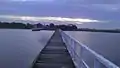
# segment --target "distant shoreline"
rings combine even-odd
[[[101,32],[114,33],[120,33],[120,30],[112,29],[77,29],[74,31],[83,31],[96,32]]]
[[[79,29],[69,30],[63,29],[63,31],[79,31],[92,32],[100,32],[113,33],[120,33],[120,30],[112,29],[111,30],[107,29],[95,29],[83,28],[77,28]],[[54,30],[56,29],[43,29],[39,28],[41,29],[38,28],[36,29],[32,29],[32,31],[36,31],[45,30],[51,30],[49,31]]]
[[[47,30],[51,30],[49,31],[53,30],[60,29],[64,31],[80,31],[93,32],[101,32],[114,33],[120,33],[120,29],[110,29],[112,30],[108,29],[98,29],[84,28],[79,28],[75,25],[73,24],[63,25],[65,24],[61,25],[56,25],[52,23],[51,23],[48,25],[44,25],[40,23],[36,24],[32,24],[26,23],[28,24],[21,23],[11,22],[13,23],[5,22],[0,22],[0,29],[31,29],[33,31]]]
[[[111,30],[107,29],[89,29],[79,28],[81,29],[68,30],[62,30],[65,31],[76,31],[89,32],[99,32],[112,33],[120,33],[120,30],[112,29]],[[36,28],[38,29],[30,29],[28,30],[37,31],[45,30],[52,31],[56,29],[42,29]],[[24,29],[22,30],[26,29],[25,30],[28,28],[0,28],[1,29]]]

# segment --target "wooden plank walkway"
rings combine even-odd
[[[75,68],[75,67],[69,53],[68,52],[66,47],[62,40],[61,36],[59,32],[60,31],[55,31],[55,32],[44,49],[43,49],[37,59],[33,65],[33,67],[31,68]]]

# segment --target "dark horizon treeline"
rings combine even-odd
[[[33,25],[28,23],[26,24],[22,23],[10,22],[12,23],[6,22],[0,22],[0,28],[5,28],[18,29],[29,29],[33,28]]]
[[[52,23],[51,23],[48,25],[43,25],[39,23],[37,25],[36,23],[36,28],[42,28],[49,29],[53,30],[58,28],[64,30],[76,30],[77,28],[77,26],[72,24],[64,25],[56,25]]]
[[[83,28],[77,28],[77,26],[72,24],[64,25],[56,25],[52,23],[51,23],[48,25],[44,25],[40,23],[36,24],[32,24],[28,23],[27,24],[23,23],[11,22],[0,22],[0,27],[1,29],[5,28],[10,29],[29,29],[36,28],[40,28],[48,30],[54,30],[59,28],[60,29],[61,29],[65,31],[83,31],[96,32],[103,32],[116,33],[120,33],[120,29],[115,29],[111,30],[107,29],[97,29]]]
[[[59,28],[63,30],[72,30],[77,29],[77,26],[72,24],[66,25],[56,25],[52,23],[51,23],[48,25],[44,25],[40,23],[36,24],[32,24],[28,23],[27,24],[23,23],[13,22],[0,22],[0,28],[4,28],[17,29],[28,29],[37,28],[41,28],[54,29]]]

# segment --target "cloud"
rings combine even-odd
[[[47,4],[44,3],[38,2],[28,2],[24,3],[16,2],[0,2],[0,15],[11,15],[26,16],[42,17],[43,16],[47,17],[49,16],[53,17],[57,17],[72,18],[70,17],[75,18],[80,18],[91,19],[100,20],[115,21],[120,21],[120,4],[80,4],[83,2],[80,0],[53,0],[56,2]],[[85,1],[87,2],[87,0],[82,0]],[[90,0],[93,1],[95,0]]]
[[[80,18],[71,18],[57,17],[37,17],[23,16],[19,16],[5,15],[1,15],[0,18],[5,19],[17,20],[28,21],[33,21],[46,22],[44,21],[48,22],[52,21],[53,22],[68,22],[76,24],[80,24],[90,22],[88,23],[93,22],[101,22],[97,20],[86,19]]]

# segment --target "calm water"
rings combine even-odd
[[[31,65],[34,59],[38,54],[41,48],[43,48],[46,43],[53,33],[54,32],[47,31],[43,31],[33,32],[30,30],[18,30],[4,29],[0,29],[0,68],[30,68]]]
[[[38,54],[40,50],[44,47],[46,43],[49,39],[53,33],[54,32],[48,31],[34,31],[34,32],[30,30],[18,30],[4,29],[0,29],[0,68],[30,68],[31,65],[34,59]],[[108,59],[116,64],[120,66],[120,48],[120,34],[118,33],[102,33],[96,32],[98,33],[92,32],[65,32],[72,36],[76,39],[83,43],[89,47],[94,50],[98,53],[104,55],[104,57]],[[93,61],[89,60],[90,61],[92,62]]]
[[[94,50],[98,53],[102,55],[106,58],[118,65],[120,66],[120,33],[107,33],[93,32],[65,32],[70,35],[76,39],[89,47]],[[87,58],[87,59],[91,60],[88,58]]]

